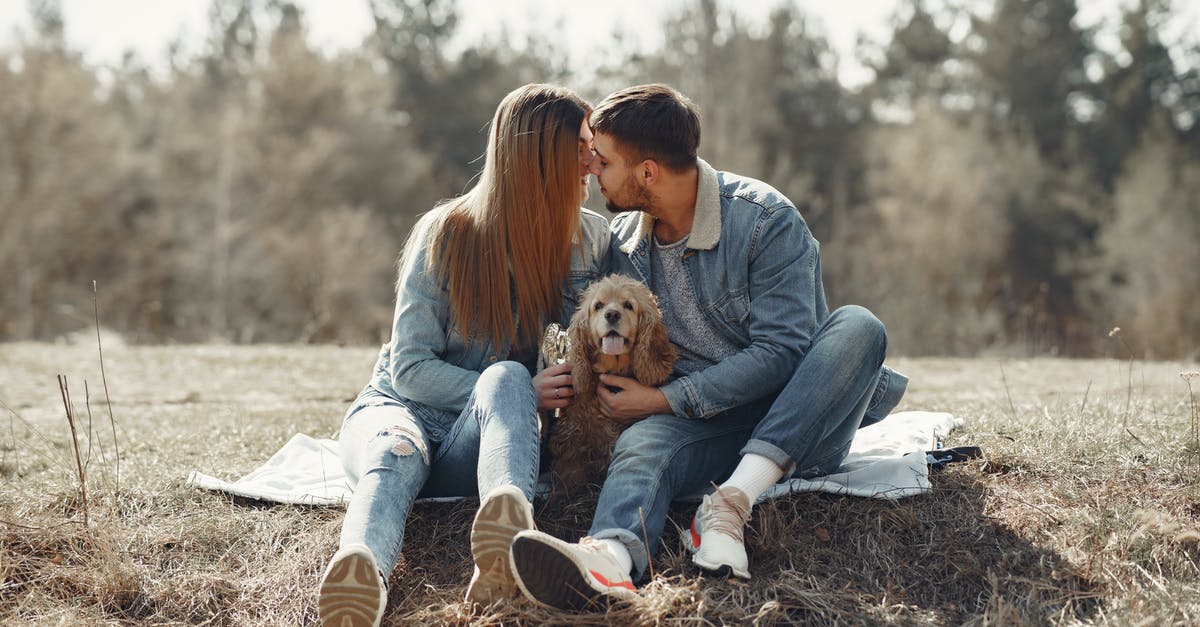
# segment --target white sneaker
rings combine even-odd
[[[465,597],[466,602],[487,605],[497,600],[512,597],[516,588],[510,564],[510,549],[514,537],[518,532],[535,528],[531,504],[520,489],[510,484],[493,489],[482,499],[480,508],[474,520],[470,535],[471,549],[475,565],[474,572]]]
[[[377,566],[374,556],[365,544],[352,544],[341,548],[336,552],[323,575],[319,590],[318,613],[321,624],[326,627],[376,627],[380,625],[387,599],[385,582]]]
[[[511,548],[513,571],[518,585],[526,596],[541,605],[568,610],[601,609],[612,602],[636,598],[637,592],[628,572],[623,569],[609,550],[589,537],[583,538],[578,544],[568,543],[538,531],[524,531],[517,534]]]
[[[689,533],[685,533],[685,545],[693,553],[692,561],[702,569],[721,576],[731,575],[749,580],[748,559],[744,544],[744,529],[750,517],[751,505],[748,496],[740,489],[727,487],[705,496],[693,519]]]

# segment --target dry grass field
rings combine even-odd
[[[555,614],[519,600],[472,615],[460,601],[469,575],[468,528],[476,503],[418,505],[410,520],[404,564],[393,577],[387,624],[1022,624],[1190,625],[1200,623],[1200,458],[1196,433],[1200,378],[1192,379],[1193,398],[1180,372],[1200,370],[1197,364],[986,358],[891,360],[913,380],[901,409],[947,410],[966,420],[946,445],[982,445],[985,458],[949,467],[935,475],[931,494],[890,502],[812,494],[792,496],[757,507],[748,538],[753,579],[747,583],[702,578],[690,567],[670,529],[639,600],[601,614]],[[309,624],[315,621],[316,578],[335,548],[341,510],[262,504],[186,487],[183,480],[193,468],[232,479],[261,463],[295,432],[331,437],[347,403],[369,375],[374,349],[282,346],[127,346],[105,341],[104,362],[114,421],[110,424],[94,338],[78,345],[0,343],[0,624]],[[537,510],[541,528],[572,540],[587,529],[591,503],[583,500]],[[58,376],[67,375],[87,489],[85,508]],[[685,525],[692,511],[680,506],[672,520]]]

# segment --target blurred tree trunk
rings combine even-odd
[[[241,172],[238,161],[237,141],[241,122],[241,109],[234,98],[225,98],[217,138],[218,145],[216,175],[213,184],[213,229],[211,266],[212,270],[212,290],[214,297],[211,301],[210,324],[212,333],[217,337],[227,337],[230,331],[229,313],[232,308],[230,284],[231,280],[230,259],[236,231],[233,191],[235,175]]]

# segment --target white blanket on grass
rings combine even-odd
[[[816,491],[873,498],[896,499],[926,492],[931,488],[925,452],[935,448],[939,439],[961,424],[962,420],[948,413],[909,411],[892,414],[882,421],[861,429],[857,432],[847,456],[836,473],[808,480],[795,478],[779,483],[762,497],[773,498],[790,493]],[[236,481],[230,482],[196,471],[190,472],[186,483],[200,488],[225,492],[254,499],[283,503],[310,505],[343,505],[348,502],[354,487],[344,470],[339,457],[339,443],[334,440],[313,438],[298,433],[263,465]],[[548,488],[544,480],[538,489]]]

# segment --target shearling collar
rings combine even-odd
[[[697,195],[692,227],[687,244],[688,249],[709,250],[715,248],[719,240],[721,227],[721,210],[720,193],[716,170],[704,160],[697,158],[698,172]],[[654,217],[646,212],[642,212],[638,225],[633,237],[621,245],[621,250],[630,255],[642,240],[650,237],[653,231]]]

